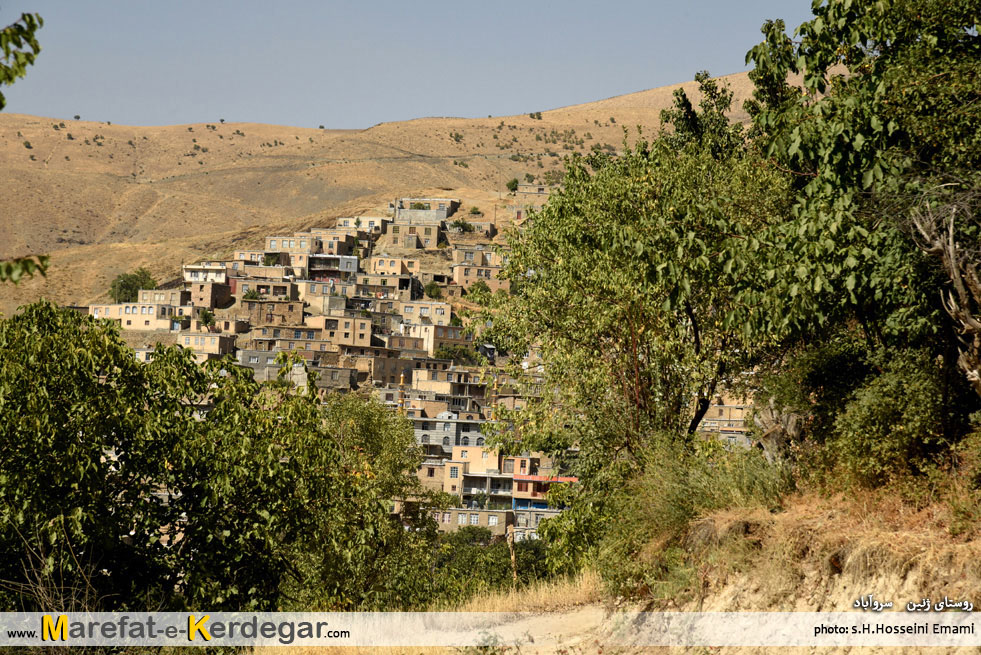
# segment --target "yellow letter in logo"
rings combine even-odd
[[[197,632],[200,632],[203,637],[206,641],[210,641],[211,637],[204,625],[210,618],[210,615],[205,615],[199,620],[195,622],[194,615],[189,615],[188,620],[188,632],[189,640],[193,641]]]
[[[42,618],[42,641],[55,640],[67,641],[67,615],[60,615],[56,624],[50,615],[45,614]]]

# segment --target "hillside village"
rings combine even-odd
[[[319,393],[363,391],[410,419],[425,458],[417,474],[424,487],[456,496],[456,508],[435,514],[440,531],[449,532],[464,526],[481,526],[498,536],[513,532],[514,540],[535,539],[540,522],[562,510],[548,506],[546,495],[551,484],[577,481],[551,458],[535,451],[509,457],[485,446],[484,424],[494,421],[497,408],[521,409],[525,401],[502,367],[507,358],[480,340],[480,329],[466,313],[474,289],[487,293],[510,288],[500,274],[509,257],[496,222],[473,207],[468,212],[459,199],[402,197],[390,203],[387,215],[337,218],[334,226],[293,233],[267,235],[254,249],[234,251],[230,259],[182,264],[181,277],[157,289],[141,289],[135,302],[90,305],[87,314],[117,323],[140,361],[150,361],[157,344],[176,344],[192,350],[198,363],[230,356],[253,371],[256,381],[276,383],[285,369],[281,352],[301,358],[284,375],[299,389],[313,383]],[[720,397],[701,428],[708,433],[721,433],[732,443],[744,436],[743,405],[725,404]],[[546,185],[518,184],[510,198],[508,223],[521,226],[530,209],[542,207],[551,189]],[[535,362],[526,357],[521,368],[533,371]]]

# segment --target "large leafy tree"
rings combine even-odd
[[[116,277],[111,284],[109,292],[110,297],[117,303],[130,302],[137,301],[140,289],[155,289],[157,285],[156,281],[145,267],[141,267],[131,273],[123,273]]]
[[[938,268],[915,247],[909,228],[910,210],[923,207],[924,194],[945,183],[946,194],[975,185],[981,147],[981,83],[975,73],[981,65],[981,41],[977,29],[979,11],[976,2],[936,0],[835,0],[814,5],[814,18],[797,29],[797,42],[788,38],[782,21],[769,21],[762,27],[766,40],[749,51],[746,61],[754,63],[755,97],[748,105],[760,144],[773,164],[791,173],[797,195],[791,218],[762,236],[770,254],[766,267],[773,271],[771,284],[759,291],[752,320],[755,330],[806,333],[810,325],[829,325],[841,320],[857,320],[876,341],[910,341],[940,334],[941,305],[936,292]],[[977,231],[969,228],[962,236],[976,247]],[[787,83],[791,75],[800,73],[801,87]]]
[[[749,366],[755,351],[763,344],[749,340],[738,318],[748,311],[736,289],[755,286],[761,273],[754,264],[760,245],[758,234],[783,220],[789,209],[789,176],[762,161],[739,129],[726,119],[732,92],[700,73],[701,100],[697,111],[683,91],[676,94],[675,107],[662,116],[667,130],[655,140],[641,139],[617,158],[601,155],[569,160],[564,186],[521,232],[509,236],[511,252],[506,272],[516,293],[494,296],[487,313],[494,323],[489,338],[511,353],[535,352],[541,357],[541,378],[536,397],[524,410],[507,416],[513,429],[494,436],[505,448],[529,448],[557,452],[576,446],[581,486],[563,501],[573,506],[545,532],[573,537],[551,551],[571,553],[583,543],[583,536],[598,529],[606,492],[645,464],[654,443],[671,442],[679,453],[692,447],[694,435],[715,394]]]
[[[404,516],[417,529],[408,530],[389,513],[389,500],[420,495],[412,472],[420,459],[408,422],[374,402],[353,396],[328,398],[323,406],[315,396],[262,387],[230,360],[198,368],[188,350],[158,347],[150,363],[138,363],[112,326],[41,301],[0,324],[0,519],[0,604],[7,609],[83,610],[212,608],[273,610],[297,603],[329,609],[409,607],[428,601],[433,581],[424,571],[430,562],[435,526],[421,516]]]
[[[923,367],[918,393],[937,397],[915,399],[923,406],[940,407],[929,427],[922,421],[914,438],[907,419],[885,426],[906,424],[903,442],[889,445],[881,440],[898,433],[890,427],[881,429],[875,447],[894,448],[890,462],[913,462],[936,454],[963,433],[963,415],[972,405],[963,401],[956,366],[981,390],[977,297],[970,291],[978,260],[978,180],[981,86],[975,72],[981,64],[977,3],[961,1],[836,0],[814,4],[814,18],[797,28],[796,41],[787,36],[782,20],[763,25],[764,41],[750,50],[746,60],[754,64],[755,97],[745,106],[753,117],[752,132],[771,164],[790,173],[796,199],[787,220],[759,235],[763,246],[759,263],[769,283],[744,293],[751,310],[744,319],[748,330],[778,340],[769,380],[758,399],[767,434],[823,439],[833,436],[837,452],[847,454],[846,468],[863,471],[864,480],[884,480],[888,474],[856,459],[876,457],[868,439],[863,441],[855,420],[861,405],[896,403],[882,390],[893,387],[891,380],[914,380],[895,372],[912,361]],[[854,358],[846,370],[822,368],[838,359],[834,343],[848,343]],[[800,387],[790,394],[779,378],[818,381],[830,377],[834,383]],[[898,417],[901,408],[888,407]]]

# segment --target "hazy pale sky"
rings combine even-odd
[[[137,125],[157,125],[217,121],[247,121],[308,127],[361,128],[382,122],[430,116],[484,117],[544,110],[691,80],[698,69],[718,76],[745,70],[744,54],[762,39],[759,29],[767,18],[784,18],[791,30],[810,17],[810,0],[592,0],[475,2],[466,0],[363,0],[359,2],[268,0],[0,0],[0,27],[15,21],[22,12],[39,12],[45,23],[38,36],[43,50],[25,78],[3,88],[9,112]]]

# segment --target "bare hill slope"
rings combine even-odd
[[[363,130],[326,130],[255,124],[210,123],[159,127],[138,127],[0,113],[0,259],[32,253],[51,254],[49,277],[0,287],[0,311],[8,312],[43,295],[61,303],[87,303],[103,297],[114,276],[145,264],[160,280],[174,278],[182,261],[229,254],[233,248],[257,246],[267,232],[331,224],[334,217],[383,211],[396,196],[431,194],[451,195],[487,211],[500,202],[505,181],[561,168],[562,155],[587,152],[596,144],[620,148],[626,128],[643,127],[649,132],[658,128],[660,110],[670,106],[673,91],[681,85],[695,97],[696,83],[691,82],[543,112],[538,120],[526,115],[479,119],[429,118],[382,124]],[[741,104],[752,90],[745,73],[725,77],[735,94],[733,119],[744,120]]]

